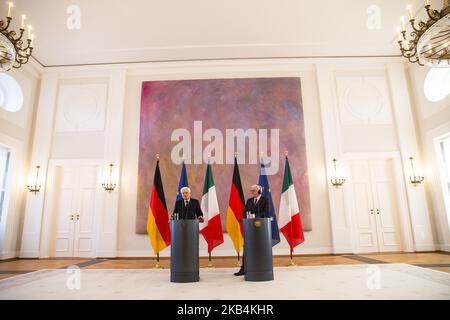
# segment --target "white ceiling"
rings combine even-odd
[[[399,54],[395,33],[401,15],[406,15],[406,5],[411,2],[416,13],[424,0],[242,0],[29,0],[14,0],[14,12],[17,22],[19,13],[25,13],[35,30],[36,35],[34,57],[45,66],[112,63],[154,61],[236,58],[291,57],[345,56],[390,56]],[[81,28],[77,30],[68,30],[66,9],[73,4],[78,5],[81,10]],[[380,29],[370,30],[366,25],[370,15],[367,11],[373,4],[380,8]],[[6,15],[6,0],[0,0],[0,13],[2,17]],[[441,0],[431,1],[441,8]]]

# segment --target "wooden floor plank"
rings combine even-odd
[[[9,261],[0,264],[0,270],[29,270],[52,269],[56,269],[61,268],[67,266],[73,265],[87,261],[91,260],[93,259],[21,259],[19,260]]]
[[[429,268],[431,269],[444,272],[450,273],[450,267],[431,267],[433,268]]]
[[[0,274],[0,280],[1,280],[5,279],[10,278],[18,275],[16,274]]]
[[[450,255],[439,253],[399,253],[395,254],[382,254],[360,255],[362,256],[391,263],[397,263],[420,264],[450,264]]]
[[[450,255],[438,252],[431,252],[427,253],[400,253],[378,254],[344,255],[304,255],[294,256],[293,260],[297,266],[302,266],[341,265],[383,263],[405,263],[447,272],[450,272]],[[52,258],[48,259],[20,259],[8,261],[0,263],[0,275],[2,279],[21,271],[28,272],[45,269],[55,269],[64,268],[69,266],[76,265],[83,269],[143,269],[153,268],[156,263],[156,258],[128,258],[106,259],[63,259]],[[239,268],[237,257],[212,257],[212,265],[217,268]],[[290,264],[290,260],[289,256],[274,256],[273,260],[274,266],[286,266]],[[170,258],[160,258],[160,265],[164,268],[170,268]],[[208,265],[208,258],[201,257],[200,260],[200,267],[205,269]]]

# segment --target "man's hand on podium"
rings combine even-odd
[[[204,222],[204,218],[201,216],[199,216],[198,219],[200,223],[203,223]]]

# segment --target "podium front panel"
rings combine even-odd
[[[195,282],[199,281],[199,225],[198,220],[170,220],[171,232],[171,282]]]
[[[272,248],[271,231],[271,222],[269,218],[257,218],[253,219],[243,219],[244,227],[244,237],[245,281],[269,281],[274,279],[273,270]]]

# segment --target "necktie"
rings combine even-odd
[[[254,198],[254,204],[256,207],[257,199],[257,198]]]

